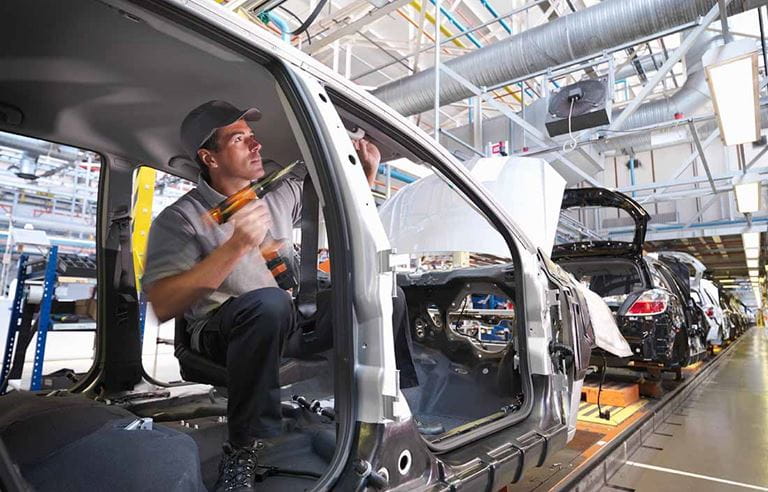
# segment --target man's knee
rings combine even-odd
[[[284,290],[277,288],[263,288],[251,291],[241,295],[235,300],[237,312],[234,323],[245,328],[254,328],[263,335],[277,333],[290,325],[293,315],[293,307],[290,295]]]

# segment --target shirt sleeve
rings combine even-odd
[[[173,208],[166,208],[153,222],[149,234],[144,275],[142,279],[142,288],[145,292],[147,287],[158,280],[184,272],[192,268],[202,258],[202,250],[196,238],[196,234],[192,225],[183,215]]]

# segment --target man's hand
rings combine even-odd
[[[244,253],[261,244],[272,224],[271,217],[266,203],[262,200],[254,200],[235,213],[230,220],[234,226],[233,234],[228,242]]]
[[[219,288],[241,258],[263,242],[272,223],[271,218],[266,202],[256,199],[234,214],[230,220],[235,227],[230,239],[218,247],[204,259],[185,272],[160,279],[147,287],[147,294],[158,318],[163,321],[182,315],[188,309],[198,300]],[[277,241],[268,241],[273,248],[281,246]]]
[[[381,158],[380,151],[375,145],[364,138],[352,140],[353,145],[357,152],[362,164],[365,174],[370,186],[373,186],[375,178]]]

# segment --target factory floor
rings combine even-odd
[[[697,390],[689,400],[624,464],[601,491],[607,492],[620,491],[636,492],[673,490],[678,492],[740,491],[755,490],[768,491],[768,334],[765,328],[754,327],[741,338],[717,372]]]

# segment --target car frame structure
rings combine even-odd
[[[2,437],[8,452],[0,453],[10,488],[27,484],[41,490],[56,490],[58,480],[94,489],[120,483],[191,484],[201,477],[209,487],[222,450],[213,446],[199,456],[190,455],[189,436],[199,445],[206,431],[220,436],[221,421],[199,430],[183,423],[211,406],[172,395],[141,404],[136,395],[158,386],[142,367],[138,289],[131,268],[127,235],[135,171],[142,164],[194,182],[198,166],[183,154],[176,131],[184,113],[204,99],[227,98],[238,105],[258,105],[269,121],[260,136],[273,147],[270,156],[279,163],[303,158],[323,216],[330,256],[334,348],[327,362],[333,375],[329,396],[333,409],[333,422],[318,421],[315,414],[300,419],[331,434],[322,469],[309,480],[266,467],[260,490],[331,489],[494,490],[521,479],[528,468],[539,466],[573,437],[581,392],[592,346],[592,325],[575,279],[553,263],[444,147],[373,96],[297,50],[282,43],[208,1],[86,0],[78,2],[39,1],[1,7],[4,76],[0,82],[1,130],[94,151],[102,158],[96,233],[98,320],[93,367],[67,391],[48,398],[16,391],[0,398]],[[513,323],[506,325],[515,350],[498,365],[500,385],[508,384],[515,401],[434,441],[421,435],[399,384],[391,332],[392,294],[396,286],[395,259],[346,129],[352,125],[365,129],[391,157],[405,155],[431,168],[496,230],[509,250],[509,263],[490,272],[454,273],[460,283],[469,275],[507,296],[516,309]],[[142,417],[165,421],[170,427],[126,423],[120,430],[141,428],[131,445],[110,445],[130,434],[119,433],[114,420]],[[292,463],[302,468],[319,443],[306,441],[289,443]],[[153,448],[178,460],[153,459],[151,437],[162,430],[184,445]],[[40,436],[42,414],[60,420],[56,430]],[[76,442],[87,468],[72,464],[66,449]],[[28,445],[20,449],[15,431],[24,428]],[[271,448],[267,446],[262,454],[268,462]]]

